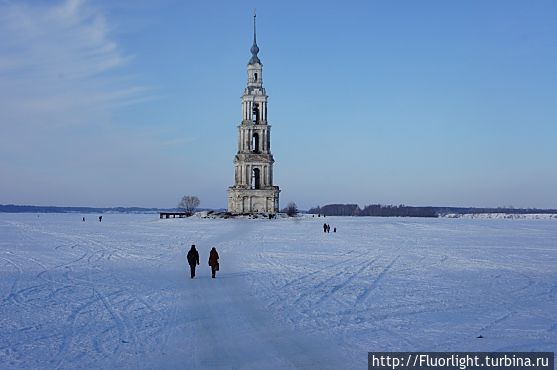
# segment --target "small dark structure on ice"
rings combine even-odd
[[[184,218],[189,216],[192,215],[185,212],[160,212],[160,219],[176,218],[176,217],[180,218]]]

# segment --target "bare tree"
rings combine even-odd
[[[178,209],[182,210],[189,215],[192,215],[195,211],[198,206],[199,206],[200,202],[199,198],[196,196],[183,196],[183,197],[177,207]]]
[[[287,206],[284,210],[284,211],[289,217],[293,217],[297,215],[298,213],[298,209],[296,203],[292,202],[289,202]]]

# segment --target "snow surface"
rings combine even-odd
[[[556,220],[360,218],[340,217],[265,220],[234,219],[157,219],[158,215],[104,215],[102,223],[88,214],[84,223],[78,214],[0,214],[0,368],[5,369],[30,368],[53,369],[81,368],[178,369],[366,369],[368,351],[557,351],[557,224]],[[196,279],[190,279],[184,256],[192,243],[197,245],[202,259]],[[213,280],[207,262],[209,249],[214,246],[219,250],[221,270]],[[322,233],[323,221],[337,228],[337,233]]]
[[[538,214],[534,213],[524,214],[519,214],[497,213],[490,213],[468,214],[459,214],[450,213],[442,216],[442,217],[455,218],[468,218],[491,219],[555,219],[557,222],[557,214]]]

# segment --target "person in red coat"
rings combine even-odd
[[[215,278],[216,271],[220,270],[219,269],[219,264],[218,259],[219,261],[219,256],[217,252],[215,247],[213,247],[210,252],[209,259],[208,263],[211,268],[212,274],[212,278]]]

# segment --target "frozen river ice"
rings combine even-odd
[[[557,351],[557,220],[421,219],[336,217],[265,220],[158,219],[158,215],[104,215],[102,223],[90,214],[83,223],[79,214],[0,214],[0,363],[2,369],[36,368],[47,369],[93,368],[260,369],[366,369],[368,351]],[[191,244],[196,244],[202,258],[196,279],[190,280],[185,255]],[[221,270],[213,281],[207,264],[208,252],[215,245],[221,257]],[[323,221],[338,229],[336,233],[323,234]]]

